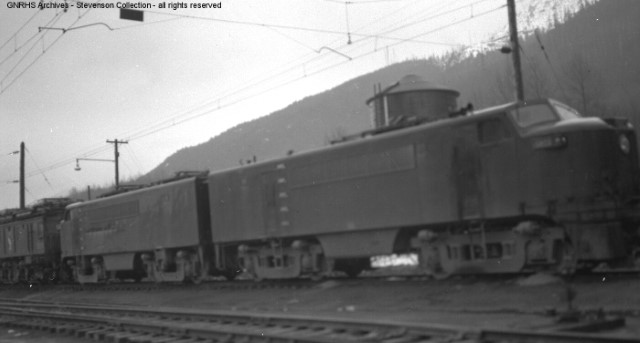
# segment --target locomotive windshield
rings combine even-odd
[[[556,101],[551,100],[548,102],[517,108],[509,113],[519,127],[527,129],[538,125],[556,122],[563,120],[579,118],[580,114],[573,109],[563,104]]]

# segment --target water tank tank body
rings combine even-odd
[[[404,77],[397,83],[383,90],[378,88],[375,95],[366,102],[372,110],[372,119],[374,128],[378,128],[393,125],[407,120],[432,121],[446,118],[457,109],[457,100],[459,92],[424,80],[422,77],[412,74]]]

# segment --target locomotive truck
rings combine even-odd
[[[430,275],[465,273],[510,273],[540,269],[569,270],[602,264],[638,267],[640,260],[638,221],[639,170],[636,135],[626,119],[585,118],[572,108],[552,99],[510,103],[474,112],[471,106],[458,110],[458,92],[410,75],[374,95],[368,102],[373,110],[374,128],[319,149],[212,173],[182,175],[174,180],[104,198],[68,205],[60,230],[60,267],[77,282],[93,282],[112,279],[171,281],[198,281],[216,274],[233,278],[240,271],[258,280],[326,276],[338,271],[354,276],[370,267],[371,256],[405,253],[417,253],[421,270]]]

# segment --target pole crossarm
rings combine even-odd
[[[111,162],[115,162],[115,185],[116,191],[119,187],[119,159],[118,144],[128,144],[128,141],[124,141],[116,139],[112,141],[110,140],[105,141],[108,143],[114,144],[115,152],[115,159],[107,159],[85,158],[76,158],[76,166],[75,170],[80,171],[81,169],[79,165],[79,161],[84,160],[88,161]]]
[[[115,159],[115,183],[116,191],[119,187],[119,158],[118,145],[121,144],[128,144],[128,141],[118,140],[119,139],[116,139],[112,140],[108,140],[105,142],[112,144],[114,144],[115,156],[114,161]]]

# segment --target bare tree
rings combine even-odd
[[[581,110],[584,115],[591,115],[591,108],[596,101],[601,97],[601,89],[602,77],[588,62],[581,54],[574,54],[565,69],[565,74],[567,78],[567,84],[568,88],[576,98]]]
[[[510,68],[508,68],[502,72],[498,71],[495,78],[495,90],[501,101],[502,102],[509,102],[514,101],[515,97],[515,87],[513,83],[513,74]]]
[[[543,98],[547,97],[554,90],[550,89],[546,74],[544,73],[537,60],[527,60],[528,67],[526,71],[525,78],[525,88],[527,92],[529,98]]]

